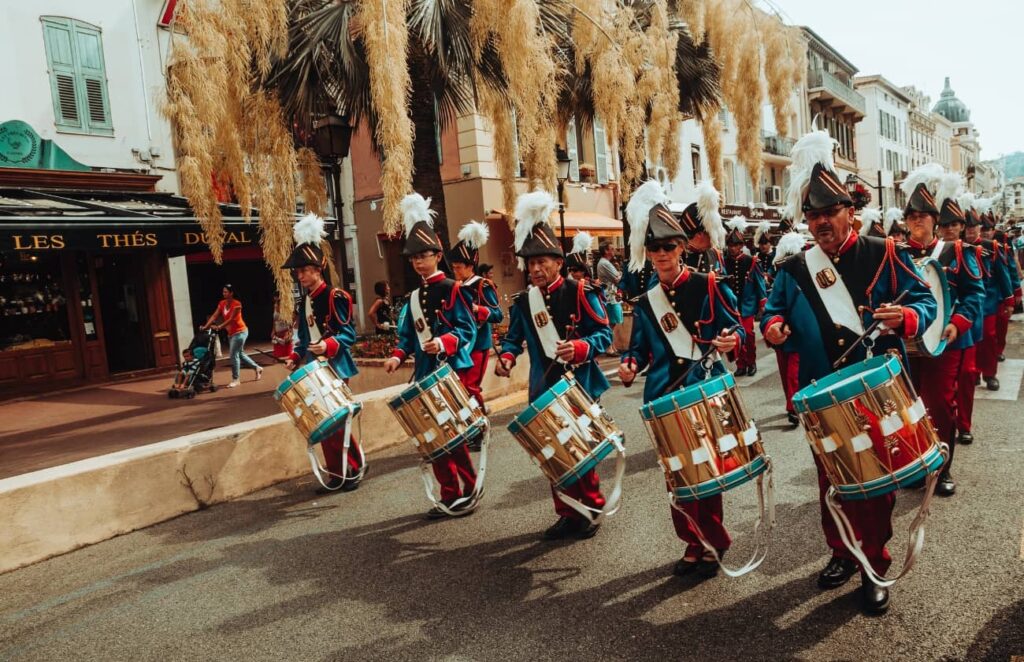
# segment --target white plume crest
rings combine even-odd
[[[820,164],[834,171],[834,163],[833,150],[837,142],[825,130],[817,130],[806,134],[797,141],[791,151],[792,163],[789,167],[790,173],[790,182],[786,197],[786,207],[784,213],[795,221],[802,219],[802,209],[803,199],[815,165]]]
[[[948,172],[941,175],[935,194],[936,203],[940,210],[943,202],[947,199],[956,200],[959,193],[964,187],[964,178],[960,173],[954,172]]]
[[[550,216],[558,206],[551,194],[546,191],[541,190],[522,194],[518,197],[515,208],[515,216],[516,222],[514,236],[514,245],[517,252],[521,250],[526,241],[532,233],[535,226],[541,223],[550,223]]]
[[[724,247],[726,232],[719,211],[719,193],[715,188],[710,180],[702,180],[697,187],[697,199],[696,203],[703,227],[710,237],[712,246],[720,249]]]
[[[992,207],[994,202],[994,198],[981,198],[979,197],[975,199],[975,209],[982,215],[988,213]]]
[[[867,236],[872,225],[882,220],[882,212],[877,208],[864,208],[861,213],[861,227],[859,233],[862,236]],[[886,234],[888,233],[888,229],[886,229]]]
[[[458,239],[463,242],[471,249],[477,250],[483,246],[489,239],[489,227],[484,223],[476,221],[470,221],[461,228],[458,234]]]
[[[966,214],[972,210],[976,209],[976,198],[974,193],[967,191],[959,195],[956,200],[962,211]]]
[[[901,184],[901,190],[909,197],[920,183],[924,183],[929,191],[934,195],[937,193],[940,181],[945,173],[944,169],[940,164],[934,163],[927,163],[911,171],[906,178]]]
[[[630,226],[630,256],[629,269],[634,272],[638,272],[643,268],[646,254],[644,247],[649,221],[649,211],[658,204],[668,205],[669,199],[661,185],[658,181],[652,179],[645,182],[635,190],[626,206],[625,214]]]
[[[589,250],[592,244],[593,238],[587,231],[580,231],[574,236],[572,247],[569,254],[573,254],[584,253]]]
[[[895,223],[903,222],[904,217],[903,210],[897,207],[891,207],[885,211],[883,227],[887,236]]]
[[[754,243],[757,244],[760,242],[761,237],[768,233],[770,230],[770,222],[767,220],[762,220],[758,225],[755,231],[754,236]]]
[[[747,219],[742,215],[737,215],[725,223],[730,231],[736,230],[742,234],[746,231],[748,224]]]
[[[791,231],[781,236],[776,247],[776,253],[772,264],[776,264],[787,257],[801,252],[805,245],[805,239],[803,235],[795,231]]]
[[[400,206],[403,216],[403,224],[406,236],[410,235],[415,225],[419,222],[425,222],[433,229],[433,219],[436,215],[436,211],[430,209],[431,198],[424,198],[421,194],[413,192],[403,197]]]
[[[324,219],[313,213],[308,213],[296,222],[293,228],[293,235],[296,245],[307,244],[311,244],[315,246],[319,246],[322,240],[326,235],[324,228]]]

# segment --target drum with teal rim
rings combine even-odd
[[[556,489],[564,490],[572,486],[622,444],[623,435],[601,405],[593,401],[582,387],[570,376],[565,376],[534,400],[508,424],[508,429]]]
[[[486,421],[481,405],[467,391],[452,368],[444,362],[439,368],[403,391],[389,402],[389,406],[423,458],[431,462],[451,452],[460,445],[483,433]]]
[[[940,442],[922,401],[916,394],[898,355],[892,353],[871,358],[833,373],[798,391],[792,398],[813,451],[820,461],[831,484],[842,499],[857,500],[881,496],[898,489],[920,483],[927,475],[940,469],[946,453],[945,445]]]
[[[905,345],[908,356],[936,357],[942,354],[946,348],[947,342],[943,333],[953,314],[953,306],[950,290],[944,269],[939,261],[930,257],[915,261],[935,298],[937,305],[937,312],[936,319],[929,325],[921,336],[905,339]]]
[[[674,499],[678,501],[693,501],[721,493],[757,477],[768,469],[770,461],[764,450],[760,434],[754,421],[749,417],[732,374],[727,372],[668,394],[643,405],[640,411]]]
[[[289,375],[275,390],[274,396],[284,412],[288,414],[310,445],[318,444],[341,430],[349,417],[358,414],[362,407],[344,382],[325,359],[319,359],[301,366]]]

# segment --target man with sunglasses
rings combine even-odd
[[[682,216],[696,221],[695,225],[683,227],[669,210],[667,197],[657,181],[649,180],[635,191],[625,211],[630,225],[630,270],[639,271],[649,257],[659,280],[635,301],[631,343],[620,364],[619,375],[626,387],[633,383],[639,371],[649,366],[643,397],[645,403],[667,394],[671,388],[684,388],[726,371],[725,366],[717,360],[709,373],[701,365],[686,373],[706,350],[713,347],[723,354],[733,352],[745,336],[735,313],[736,300],[727,288],[720,287],[715,273],[698,273],[680,265],[684,242],[707,224],[721,225],[718,209],[718,194],[710,183],[704,182],[698,190],[698,201]],[[683,556],[674,566],[673,575],[682,576],[696,570],[700,575],[711,576],[717,573],[718,563],[700,542],[701,533],[721,557],[730,546],[731,539],[723,524],[722,494],[710,497],[678,504],[687,514],[669,508],[676,533],[686,546]]]
[[[761,323],[765,338],[772,346],[794,340],[800,354],[799,377],[801,387],[834,372],[833,365],[850,366],[866,358],[866,348],[858,342],[866,327],[878,320],[884,333],[875,340],[875,354],[891,349],[903,352],[902,337],[920,336],[936,316],[936,301],[909,255],[890,238],[863,237],[852,231],[854,216],[853,202],[833,165],[834,140],[824,131],[816,131],[801,138],[794,147],[788,205],[795,222],[804,214],[817,246],[782,260]],[[886,544],[892,534],[891,516],[896,497],[892,493],[881,497],[841,503],[875,571],[884,575],[891,561]],[[858,571],[858,565],[841,538],[824,500],[829,486],[824,469],[815,457],[818,474],[822,527],[833,556],[818,577],[819,587],[829,589],[839,587]],[[861,601],[866,613],[881,614],[889,607],[888,590],[877,586],[862,572]],[[907,292],[902,306],[891,303],[903,292]]]

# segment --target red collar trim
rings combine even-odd
[[[908,239],[908,243],[912,248],[917,249],[930,249],[934,248],[938,241],[938,237],[934,237],[932,241],[929,245],[925,246],[919,243],[912,239]]]
[[[678,276],[674,280],[671,284],[666,284],[659,281],[662,287],[667,290],[675,288],[684,283],[688,280],[690,274],[689,269],[683,268]]]
[[[442,271],[438,271],[428,277],[423,279],[424,284],[432,284],[437,283],[445,279],[445,275]]]
[[[545,293],[550,293],[556,290],[565,282],[563,276],[558,276],[555,281],[554,281],[545,288]]]
[[[315,297],[319,295],[327,286],[326,281],[321,281],[320,285],[313,291],[309,293],[309,297]]]
[[[856,242],[858,238],[858,234],[851,230],[847,238],[837,251],[834,256],[842,255],[846,252],[851,249]]]

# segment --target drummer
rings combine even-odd
[[[717,223],[709,223],[706,227],[693,216],[695,205],[691,204],[676,218],[683,226],[699,228],[695,234],[688,239],[683,257],[684,264],[692,270],[698,273],[708,273],[713,271],[721,278],[725,273],[724,260],[720,249],[725,245],[726,230],[720,218]]]
[[[782,260],[761,324],[766,340],[776,346],[793,339],[800,353],[799,374],[802,387],[833,372],[833,362],[849,367],[865,358],[866,349],[857,343],[861,329],[878,320],[887,332],[875,341],[875,352],[880,354],[890,348],[903,351],[901,336],[920,336],[937,314],[935,300],[907,252],[898,248],[893,240],[859,236],[851,230],[854,219],[853,203],[833,165],[834,140],[824,131],[816,131],[801,138],[794,147],[788,201],[789,210],[796,222],[804,214],[818,247]],[[891,516],[896,498],[891,494],[876,498],[843,502],[843,507],[876,572],[884,574],[891,561],[886,545],[892,534]],[[823,467],[815,457],[818,473],[822,526],[833,556],[817,579],[821,589],[841,587],[859,568],[842,541],[824,500],[829,486]],[[861,602],[867,613],[883,613],[889,606],[888,590],[878,587],[862,572]],[[906,292],[904,305],[891,304],[901,292]],[[839,361],[845,351],[853,349],[846,359]]]
[[[410,295],[407,312],[398,331],[398,344],[392,355],[385,363],[385,370],[389,373],[396,371],[408,356],[413,355],[415,359],[414,379],[418,381],[428,376],[446,362],[459,374],[473,367],[470,351],[475,343],[476,324],[472,313],[460,292],[460,284],[439,270],[444,248],[433,228],[433,211],[429,209],[430,200],[414,192],[404,197],[401,203],[406,239],[403,251],[422,280],[420,286]],[[458,515],[472,512],[473,501],[460,499],[473,493],[476,482],[476,473],[466,444],[460,444],[449,454],[443,455],[432,463],[433,472],[440,486],[441,503]],[[435,506],[426,514],[429,519],[438,519],[449,515],[439,506]]]
[[[794,338],[790,338],[780,345],[774,346],[786,404],[786,416],[790,426],[795,427],[799,425],[799,419],[792,401],[793,395],[800,389],[799,370],[800,355]],[[798,231],[788,231],[780,237],[775,252],[773,271],[777,268],[777,265],[788,257],[803,251],[806,244],[806,237]],[[804,317],[813,314],[808,310],[804,310]],[[806,303],[802,303],[800,307],[806,307]]]
[[[630,229],[630,268],[639,271],[648,255],[655,268],[659,282],[636,300],[630,347],[621,360],[618,373],[624,385],[631,386],[639,371],[649,367],[642,398],[646,403],[666,395],[672,390],[701,382],[711,376],[726,373],[724,365],[717,360],[709,372],[699,365],[686,375],[696,359],[711,346],[725,355],[736,350],[745,334],[735,312],[736,300],[728,288],[720,288],[715,272],[701,273],[682,267],[679,262],[686,241],[709,225],[721,224],[718,208],[718,194],[708,181],[700,185],[698,199],[681,217],[687,224],[680,224],[669,210],[667,197],[657,181],[650,180],[637,189],[626,208]],[[731,539],[723,524],[722,494],[678,504],[688,516],[670,508],[676,534],[686,545],[683,557],[674,565],[673,574],[683,576],[695,570],[706,577],[717,573],[718,563],[710,552],[705,551],[700,541],[699,533],[715,548],[720,558],[730,546]],[[691,355],[681,356],[674,350],[676,346],[689,348]]]
[[[448,260],[455,280],[460,281],[460,290],[476,321],[475,341],[470,352],[472,366],[457,373],[468,392],[482,406],[485,415],[487,411],[481,387],[493,345],[492,324],[499,323],[504,319],[495,285],[491,280],[483,278],[475,273],[479,262],[479,250],[489,239],[489,228],[485,223],[470,221],[458,232],[459,242],[448,252]],[[470,450],[479,450],[482,438],[482,433],[469,442]]]
[[[558,205],[548,192],[538,191],[520,195],[516,205],[515,250],[528,272],[532,288],[540,288],[544,295],[545,310],[533,310],[526,292],[515,294],[510,311],[509,324],[495,372],[498,377],[508,377],[525,344],[530,359],[529,400],[535,400],[556,383],[571,369],[577,383],[595,401],[610,385],[594,359],[611,345],[612,333],[599,289],[559,275],[565,258],[548,220]],[[552,495],[559,520],[544,532],[543,537],[549,540],[592,537],[599,527],[562,501],[552,486]],[[596,470],[590,470],[564,492],[590,509],[601,510],[605,504]],[[545,341],[539,329],[553,323],[558,341]]]
[[[292,270],[302,289],[302,294],[296,309],[298,342],[284,365],[292,372],[300,365],[325,357],[338,375],[346,382],[358,372],[349,350],[356,338],[353,316],[353,300],[344,289],[330,287],[326,281],[327,260],[319,245],[325,235],[323,219],[311,213],[297,221],[293,230],[296,246],[282,268]],[[331,476],[317,491],[351,491],[358,488],[365,472],[361,472],[365,458],[358,442],[353,436],[346,458],[344,450],[344,430],[340,430],[320,443],[326,467]]]
[[[756,345],[754,333],[754,317],[760,312],[767,298],[767,288],[765,275],[760,268],[758,261],[744,251],[746,239],[744,234],[747,224],[746,219],[738,215],[728,222],[729,231],[726,238],[727,254],[724,260],[725,275],[722,279],[727,283],[738,301],[741,322],[745,332],[745,339],[738,350],[736,376],[753,376],[757,373],[756,356]]]
[[[901,185],[905,194],[909,196],[904,216],[910,232],[909,243],[911,256],[917,261],[931,256],[942,265],[948,282],[953,315],[941,334],[948,344],[942,354],[936,357],[916,356],[910,359],[909,367],[915,388],[926,406],[940,439],[949,445],[949,454],[940,473],[935,492],[941,496],[952,496],[956,489],[951,470],[956,442],[957,387],[959,380],[970,379],[963,371],[966,351],[976,343],[971,331],[975,320],[981,319],[984,300],[984,287],[975,251],[957,238],[966,216],[955,199],[962,181],[958,173],[943,173],[939,164],[927,164],[911,172]],[[937,230],[944,235],[941,239],[935,235]],[[955,238],[947,241],[946,236]]]

